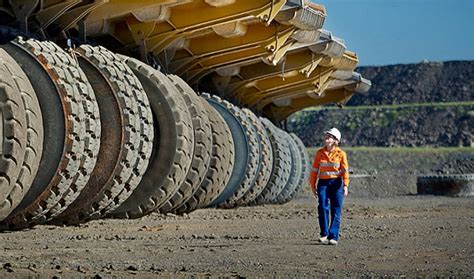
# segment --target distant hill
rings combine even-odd
[[[343,135],[343,146],[368,146],[399,147],[403,146],[414,147],[447,147],[474,146],[474,102],[467,104],[463,103],[443,105],[403,106],[389,106],[368,108],[348,107],[341,109],[325,109],[302,112],[288,121],[288,131],[293,132],[299,136],[307,146],[317,146],[322,144],[322,132],[334,126],[339,128]]]
[[[334,126],[340,128],[344,136],[344,145],[349,146],[429,146],[433,147],[466,146],[474,146],[474,61],[451,61],[447,62],[423,62],[418,64],[396,65],[369,67],[361,67],[357,69],[364,77],[370,79],[373,84],[369,92],[361,94],[355,94],[344,109],[338,109],[333,106],[329,107],[321,107],[310,110],[302,111],[289,118],[287,125],[287,130],[295,133],[302,138],[306,146],[319,146],[321,142],[321,135],[324,130]]]
[[[424,62],[417,64],[406,64],[371,67],[361,67],[356,70],[362,74],[362,76],[372,81],[372,88],[366,93],[354,95],[347,105],[351,106],[368,105],[393,104],[444,102],[474,101],[474,61],[449,61],[447,62]]]

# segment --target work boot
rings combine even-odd
[[[329,243],[328,238],[327,236],[322,236],[324,237],[320,237],[318,241],[321,243],[326,244],[327,244]]]

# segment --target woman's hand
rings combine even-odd
[[[345,198],[348,194],[348,186],[345,185],[343,188],[343,194]]]

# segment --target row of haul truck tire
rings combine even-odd
[[[153,212],[181,214],[208,207],[226,208],[288,202],[307,184],[310,168],[309,159],[302,142],[295,134],[289,134],[247,109],[242,109],[218,97],[205,93],[198,94],[178,76],[165,74],[138,60],[114,53],[100,46],[82,45],[73,49],[62,49],[53,42],[19,37],[0,46],[0,136],[0,230],[24,229],[39,224],[73,225],[100,218],[138,218]]]

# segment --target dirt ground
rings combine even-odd
[[[349,197],[345,200],[341,238],[338,246],[321,245],[317,242],[318,232],[314,199],[309,197],[301,197],[285,205],[272,205],[224,210],[209,209],[196,211],[186,216],[164,216],[155,214],[136,220],[98,220],[76,227],[39,226],[26,231],[0,233],[0,277],[42,277],[49,278],[90,277],[101,278],[134,276],[138,278],[162,276],[178,277],[209,276],[247,277],[268,276],[296,277],[329,275],[338,277],[359,275],[430,276],[447,276],[474,277],[474,199],[407,195],[380,199],[373,199]]]

